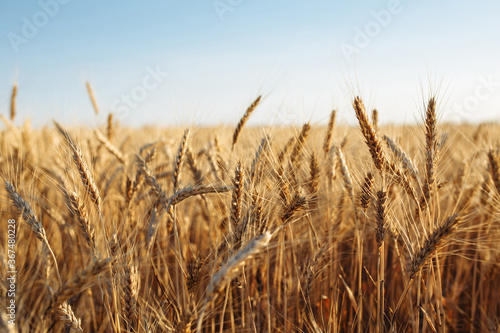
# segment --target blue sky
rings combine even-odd
[[[340,121],[354,122],[354,115],[350,104],[353,94],[360,94],[369,108],[378,108],[381,122],[412,123],[421,119],[423,100],[432,92],[439,94],[442,120],[479,122],[500,119],[500,2],[402,0],[378,1],[216,0],[133,1],[55,0],[27,1],[2,0],[0,6],[0,111],[7,114],[12,84],[18,81],[18,124],[29,117],[35,125],[48,125],[53,118],[67,124],[99,125],[109,112],[114,112],[124,125],[196,125],[234,124],[256,96],[263,94],[262,104],[252,117],[251,124],[282,125],[311,121],[316,124],[326,123],[330,110],[338,108]],[[91,83],[101,110],[100,117],[95,117],[85,89],[86,80]]]

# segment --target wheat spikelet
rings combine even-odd
[[[327,128],[325,137],[323,145],[323,150],[326,156],[328,154],[331,148],[331,139],[332,137],[335,124],[336,116],[336,110],[333,110],[330,115],[329,122]]]
[[[16,115],[16,99],[18,87],[17,83],[15,84],[14,85],[12,91],[10,103],[10,120],[13,121]]]
[[[244,126],[248,120],[250,116],[257,107],[259,104],[262,96],[258,96],[254,102],[250,105],[240,120],[235,129],[233,135],[232,145],[232,149],[234,149],[234,147]]]
[[[99,113],[99,111],[96,99],[95,98],[93,91],[89,82],[87,82],[85,83],[87,91],[87,92],[89,96],[91,103],[96,115],[100,114]]]

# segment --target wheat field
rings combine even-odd
[[[0,139],[1,187],[0,213],[1,225],[0,273],[1,309],[0,332],[424,332],[500,332],[500,124],[460,125],[438,123],[438,102],[433,96],[424,101],[417,126],[378,125],[378,111],[366,110],[360,97],[353,98],[352,111],[359,123],[358,127],[336,126],[336,112],[332,111],[327,127],[305,124],[301,127],[244,127],[252,112],[259,107],[260,97],[251,104],[234,127],[147,128],[137,129],[120,126],[110,113],[106,127],[92,128],[63,126],[54,121],[52,126],[33,130],[28,122],[15,126],[17,86],[13,89],[10,119],[4,116]],[[15,326],[9,324],[9,282],[11,253],[15,253]],[[14,242],[6,228],[11,220],[16,230]]]

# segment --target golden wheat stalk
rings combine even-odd
[[[258,171],[259,165],[264,156],[266,152],[266,151],[270,149],[270,140],[271,142],[270,136],[266,134],[262,139],[260,144],[255,154],[255,156],[253,160],[251,165],[250,172],[249,182],[252,183],[255,181]]]
[[[353,105],[362,133],[364,136],[375,166],[378,170],[382,171],[386,163],[385,156],[383,152],[381,143],[376,133],[376,130],[370,122],[366,113],[364,105],[360,98],[356,97],[354,100]]]
[[[179,185],[180,175],[181,177],[182,164],[186,151],[187,147],[187,143],[190,132],[190,130],[186,129],[183,136],[182,140],[177,152],[175,160],[173,172],[172,176],[173,184],[173,190],[174,194],[177,190]]]
[[[115,130],[113,122],[113,113],[109,113],[107,120],[107,126],[106,131],[107,139],[111,142],[114,136]]]
[[[261,100],[261,96],[258,96],[254,102],[250,105],[240,120],[235,129],[233,135],[232,145],[232,149],[234,149],[234,147],[244,126],[248,120],[250,116],[255,110],[258,106]]]
[[[58,131],[66,140],[73,152],[73,159],[74,161],[85,189],[89,196],[91,200],[95,205],[99,213],[101,212],[101,197],[99,191],[92,175],[89,169],[81,151],[77,146],[69,134],[61,125],[54,121],[55,126]]]
[[[492,148],[490,148],[487,154],[488,157],[489,169],[493,182],[498,193],[500,194],[500,164],[498,158],[498,156]]]
[[[335,127],[336,114],[336,110],[333,110],[330,115],[329,122],[327,128],[325,137],[323,145],[323,150],[326,156],[328,154],[331,148],[331,139],[333,135],[334,125]]]
[[[136,265],[130,265],[125,268],[125,275],[124,280],[122,286],[123,291],[122,298],[122,302],[123,312],[127,325],[127,331],[134,331],[137,329],[138,309],[138,299],[139,287],[140,287],[138,270]]]
[[[13,121],[16,115],[16,99],[18,87],[17,83],[15,84],[14,85],[12,91],[10,103],[10,120]]]
[[[74,295],[79,293],[89,286],[95,281],[96,277],[107,269],[110,263],[114,261],[113,259],[110,258],[96,261],[77,274],[70,280],[66,282],[57,289],[50,298],[49,304],[45,312],[46,315],[51,313],[57,309],[62,304],[68,300]]]
[[[402,162],[403,168],[409,171],[411,175],[415,180],[419,180],[419,175],[418,170],[415,166],[412,160],[404,150],[393,140],[389,137],[385,135],[383,136],[384,140],[386,141],[387,145],[396,157]]]
[[[379,123],[378,111],[377,109],[373,109],[372,112],[372,124],[376,132],[377,130],[378,132],[378,121]]]
[[[101,144],[103,144],[106,149],[113,155],[123,164],[125,165],[125,159],[123,155],[119,149],[110,142],[108,138],[103,135],[99,130],[95,130],[95,133],[97,138]]]
[[[314,196],[316,195],[318,191],[320,174],[319,173],[319,163],[315,153],[314,152],[311,154],[310,161],[310,177],[308,182],[309,192]]]
[[[334,146],[331,148],[334,149],[338,158],[339,163],[338,163],[341,173],[342,177],[344,181],[344,185],[346,188],[348,192],[350,198],[354,203],[354,193],[352,180],[349,169],[348,168],[345,159],[344,155],[340,147]]]
[[[256,238],[245,247],[234,254],[227,261],[212,278],[207,288],[206,293],[201,312],[198,319],[197,329],[196,332],[201,332],[205,312],[208,304],[215,299],[220,291],[228,281],[230,281],[237,271],[241,267],[268,245],[272,237],[271,233],[267,232],[257,238]]]
[[[203,181],[203,174],[192,154],[191,150],[188,147],[186,150],[186,157],[188,165],[193,177],[194,183],[194,184],[198,185],[202,183]]]
[[[447,218],[447,220],[441,225],[435,228],[429,236],[425,240],[422,246],[417,249],[414,254],[409,266],[410,266],[409,273],[410,271],[409,279],[413,280],[423,267],[429,260],[432,256],[435,253],[446,244],[446,240],[451,236],[456,229],[457,224],[460,222],[459,215],[455,214]]]
[[[56,271],[59,282],[62,283],[62,280],[59,271],[57,260],[55,255],[49,243],[47,238],[45,229],[41,223],[36,217],[33,211],[27,201],[19,194],[15,188],[9,181],[5,180],[5,187],[7,191],[9,197],[13,203],[15,208],[17,209],[36,237],[41,241],[45,248],[52,257]]]
[[[93,91],[89,82],[87,82],[85,83],[87,91],[87,92],[89,96],[91,103],[96,115],[100,114],[99,113],[99,111],[96,99],[95,98]]]
[[[426,119],[425,123],[426,137],[426,161],[425,166],[426,168],[425,181],[423,185],[423,194],[421,199],[420,208],[422,211],[427,206],[429,201],[435,190],[436,181],[435,176],[435,168],[438,150],[437,133],[436,106],[436,102],[434,96],[429,100],[426,112]]]
[[[81,319],[77,318],[74,313],[71,307],[67,302],[63,302],[58,308],[58,312],[61,320],[65,323],[66,332],[72,333],[83,332],[83,330],[81,326]]]
[[[231,203],[230,218],[232,225],[233,231],[237,230],[237,229],[240,224],[242,217],[242,211],[244,188],[243,189],[244,181],[244,169],[240,161],[235,168],[235,173],[233,181],[233,191]]]
[[[369,171],[367,175],[365,178],[361,191],[359,198],[360,205],[365,212],[366,212],[370,203],[372,195],[372,190],[374,186],[375,180],[373,174]]]
[[[84,203],[81,201],[76,192],[71,192],[69,195],[69,201],[71,205],[72,210],[77,219],[79,227],[81,231],[84,238],[91,249],[95,252],[96,250],[95,236],[95,232],[93,227],[89,220],[87,211]]]

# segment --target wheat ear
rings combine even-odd
[[[196,160],[195,160],[191,151],[188,147],[186,150],[186,154],[187,162],[193,176],[194,184],[200,185],[203,181],[203,174],[199,167],[198,166]]]
[[[302,149],[311,129],[311,127],[309,123],[305,123],[303,126],[301,131],[292,150],[291,154],[290,159],[292,166],[296,166],[299,161],[300,161]]]
[[[30,206],[16,190],[14,186],[9,182],[5,180],[5,187],[9,196],[13,203],[15,208],[20,212],[23,218],[33,232],[36,237],[41,241],[45,248],[51,255],[56,269],[57,277],[60,283],[62,283],[58,267],[58,264],[54,253],[48,241],[45,230],[43,226],[40,221],[36,218],[34,213]]]
[[[81,319],[77,318],[74,313],[71,307],[67,302],[63,302],[58,308],[58,311],[60,318],[64,323],[65,324],[66,332],[72,333],[83,332],[83,330],[81,326]]]
[[[492,148],[489,149],[487,156],[488,156],[489,168],[493,182],[499,194],[500,194],[500,169],[499,165],[498,156]]]
[[[13,121],[16,115],[16,99],[18,87],[17,83],[15,84],[14,85],[12,91],[10,103],[10,120]]]
[[[179,181],[181,173],[182,167],[182,163],[186,152],[187,146],[187,141],[190,133],[190,129],[186,129],[183,136],[182,140],[177,152],[176,157],[174,164],[173,175],[172,174],[173,186],[173,192],[175,193],[177,190],[179,185]]]
[[[309,190],[310,194],[315,195],[317,194],[319,185],[319,165],[318,160],[314,151],[311,155],[310,160],[309,167],[310,165],[310,177],[308,182]]]
[[[270,232],[267,232],[256,238],[244,248],[240,250],[230,257],[227,261],[212,278],[207,288],[205,299],[203,305],[198,321],[196,333],[201,331],[203,320],[207,305],[216,298],[221,289],[224,287],[225,283],[232,279],[237,270],[257,254],[269,244],[272,236]]]
[[[137,327],[138,309],[137,310],[138,304],[139,276],[137,266],[133,265],[125,268],[125,278],[123,282],[123,291],[122,303],[124,315],[127,323],[127,331],[135,331]]]
[[[248,120],[250,116],[258,106],[260,102],[262,96],[258,96],[254,102],[249,106],[237,125],[233,134],[232,146],[232,150],[234,147],[244,126]]]
[[[338,164],[340,168],[341,174],[344,181],[344,184],[347,190],[352,201],[354,202],[354,196],[352,179],[348,168],[342,151],[340,147],[335,146],[331,148],[334,149],[338,157]]]
[[[362,133],[364,136],[375,166],[378,170],[382,171],[386,163],[385,157],[383,152],[381,143],[376,133],[375,129],[370,122],[366,113],[364,105],[362,101],[359,97],[354,98],[353,106],[356,114]]]
[[[359,198],[360,205],[365,212],[366,212],[370,203],[372,195],[372,191],[375,181],[373,174],[370,171],[365,178],[364,181]]]
[[[63,284],[59,289],[55,291],[50,300],[49,305],[44,313],[49,314],[58,308],[64,302],[74,295],[82,291],[87,287],[94,281],[95,277],[107,269],[109,265],[112,261],[109,257],[108,259],[96,261],[92,264],[80,272],[69,281]]]
[[[257,175],[257,171],[258,169],[259,163],[267,150],[270,148],[270,139],[269,135],[265,135],[262,139],[260,144],[256,152],[251,164],[249,182],[252,183],[255,179]]]
[[[373,109],[372,112],[372,123],[375,130],[378,131],[378,127],[379,117],[378,111],[377,109]]]
[[[413,280],[427,262],[432,256],[435,253],[444,245],[446,240],[454,231],[456,227],[460,220],[458,214],[456,214],[447,218],[447,220],[441,225],[435,228],[431,234],[427,237],[423,244],[415,253],[410,263],[410,280]]]
[[[385,135],[383,136],[384,140],[386,141],[387,145],[393,153],[403,164],[403,168],[409,171],[411,175],[415,180],[419,180],[419,173],[412,160],[400,146],[393,140],[389,137]]]
[[[95,231],[93,227],[88,218],[87,210],[84,203],[81,201],[76,192],[71,192],[69,195],[69,201],[71,205],[71,209],[77,218],[78,224],[83,236],[87,242],[87,243],[94,253],[96,253],[95,235]]]
[[[167,196],[151,170],[148,168],[145,161],[140,155],[136,154],[136,159],[139,169],[140,173],[144,176],[145,179],[147,184],[151,187],[159,199],[165,204],[167,203]]]
[[[111,113],[109,113],[107,120],[107,126],[106,131],[107,139],[111,142],[114,136],[114,132],[115,132],[114,128],[113,119],[113,114]]]
[[[426,137],[426,165],[425,163],[426,170],[425,181],[423,187],[423,194],[421,199],[420,208],[422,210],[426,207],[435,189],[436,182],[435,175],[435,167],[437,156],[438,145],[437,138],[436,104],[435,98],[433,97],[429,100],[426,112],[426,119],[425,123]]]
[[[95,133],[97,138],[101,144],[103,144],[106,149],[113,155],[124,165],[125,165],[125,160],[123,155],[119,149],[111,143],[107,137],[102,134],[99,130],[95,130]]]
[[[242,215],[243,195],[244,191],[243,187],[244,183],[244,169],[240,161],[237,165],[235,169],[235,173],[233,181],[233,190],[231,204],[231,208],[230,217],[232,225],[235,231],[239,225],[241,221]]]
[[[58,131],[66,140],[73,152],[73,159],[80,175],[80,177],[87,193],[88,193],[91,200],[96,206],[99,213],[101,212],[101,197],[99,191],[92,175],[84,159],[83,154],[77,146],[69,134],[61,125],[54,121],[55,126]]]
[[[328,154],[331,148],[331,139],[332,137],[335,124],[336,116],[336,110],[333,110],[330,115],[329,122],[327,128],[325,137],[323,145],[323,150],[326,156]]]
[[[95,98],[93,91],[89,82],[86,82],[86,87],[91,103],[96,115],[100,114],[99,113],[99,111],[96,99]]]

